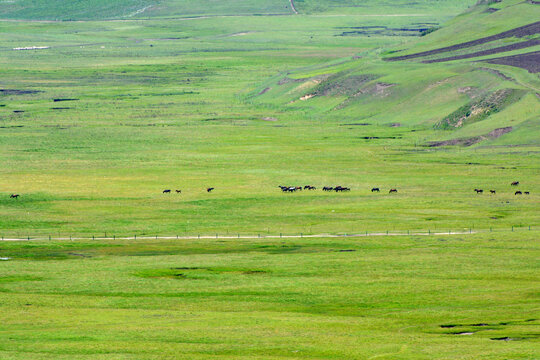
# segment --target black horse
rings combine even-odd
[[[207,188],[207,192],[209,193],[213,191],[214,189],[212,186],[211,188]]]
[[[515,195],[522,195],[522,192],[521,191],[517,191],[516,190]]]
[[[389,193],[397,193],[398,192],[397,189],[393,188],[395,189],[391,189],[390,188]]]
[[[163,190],[164,195],[166,193],[171,193],[171,190],[169,189],[165,189],[167,190]]]
[[[479,194],[483,193],[483,190],[481,189],[474,189],[474,192],[475,190],[477,194]]]
[[[515,181],[511,183],[512,186],[516,186],[519,185],[519,181]]]
[[[524,193],[525,195],[529,195],[531,193],[529,191],[525,191]]]
[[[372,187],[371,192],[380,192],[380,189],[378,188],[373,188]]]
[[[181,190],[177,190],[179,189],[175,190],[176,193],[181,193]]]
[[[496,190],[490,190],[491,195],[492,194],[496,194]]]
[[[12,194],[11,193],[10,198],[13,198],[18,199],[20,195],[18,194]]]

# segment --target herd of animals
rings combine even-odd
[[[298,191],[307,190],[309,191],[318,189],[314,186],[309,185],[301,186],[279,186],[279,187],[283,192],[288,193],[292,193]],[[352,190],[348,187],[338,186],[333,187],[325,186],[321,190],[328,192],[332,191],[339,192],[347,192]],[[528,191],[523,192],[518,190],[513,195],[521,195],[523,194],[528,195],[531,193]],[[380,192],[380,188],[373,187],[370,192]],[[20,195],[18,194],[11,194],[10,198],[18,199]],[[478,194],[483,194],[483,189],[473,189]],[[163,194],[169,194],[173,191],[170,189],[163,190]],[[518,186],[520,181],[515,181],[511,183],[511,186]],[[393,188],[389,190],[389,193],[398,193],[397,189]],[[209,193],[211,192],[216,188],[210,187],[205,190]],[[179,195],[182,191],[176,188],[175,192]],[[488,190],[492,194],[496,194],[496,190]]]

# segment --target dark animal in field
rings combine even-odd
[[[521,191],[517,191],[516,190],[515,195],[522,195],[522,192]]]
[[[207,192],[209,193],[213,191],[214,189],[212,186],[211,188],[207,188]]]
[[[524,193],[525,195],[529,195],[531,193],[529,191],[525,191]]]
[[[350,191],[350,188],[339,186],[335,187],[334,190],[335,192],[339,192]]]
[[[390,188],[389,193],[397,193],[398,192],[397,189],[391,189]]]
[[[477,194],[479,194],[483,193],[483,190],[481,189],[474,189],[474,192],[475,190]]]
[[[380,189],[378,188],[373,188],[372,187],[371,192],[380,192]]]
[[[516,186],[519,185],[519,181],[515,181],[511,183],[512,186]]]
[[[175,190],[176,193],[181,193],[181,190],[177,190],[179,189]]]
[[[316,187],[310,185],[306,185],[305,187],[304,185],[304,189],[311,190],[316,190]]]
[[[331,191],[335,189],[332,187],[325,186],[324,188],[323,186],[323,191]]]
[[[490,190],[491,195],[492,194],[496,194],[496,190]]]
[[[10,198],[13,198],[18,199],[20,195],[18,194],[12,194],[11,193]]]
[[[167,190],[163,190],[163,193],[171,193],[171,190],[169,189],[165,189]]]

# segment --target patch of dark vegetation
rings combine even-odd
[[[488,68],[484,67],[480,67],[479,70],[482,70],[493,74],[499,77],[504,80],[510,81],[514,81],[514,79],[510,77],[495,69]]]
[[[86,258],[91,258],[92,256],[87,254],[79,253],[69,252],[68,255],[79,257]]]
[[[460,325],[449,324],[447,325],[440,325],[441,328],[453,328],[458,326]]]
[[[193,280],[200,279],[204,279],[213,276],[225,274],[252,275],[258,275],[267,273],[267,271],[258,269],[244,269],[221,267],[172,267],[174,268],[158,269],[151,269],[142,271],[136,274],[136,276],[147,278],[160,278],[183,279],[189,279]]]
[[[531,24],[520,27],[514,29],[490,36],[463,43],[436,49],[403,56],[385,58],[386,61],[399,61],[434,55],[446,52],[458,50],[506,38],[513,37],[521,38],[539,33],[540,33],[540,22],[536,22]]]
[[[26,111],[22,110],[14,110],[13,113],[23,113]]]
[[[259,96],[264,94],[270,90],[272,88],[268,87],[264,89],[258,93]]]
[[[14,275],[12,276],[0,276],[0,284],[3,283],[9,283],[25,281],[43,281],[44,279],[45,278],[35,276],[25,275]]]
[[[367,123],[348,123],[346,124],[341,124],[338,126],[368,126],[372,124]]]
[[[334,36],[357,36],[355,35],[367,36],[423,36],[436,30],[438,28],[428,23],[422,24],[418,23],[416,27],[410,27],[392,28],[385,26],[364,26],[340,28],[338,29],[351,29],[350,31],[346,31]]]
[[[53,102],[57,102],[70,101],[77,101],[80,99],[74,98],[57,98],[53,99]]]
[[[350,249],[343,249],[339,250],[339,252],[355,252],[358,250]]]
[[[0,126],[0,128],[6,129],[11,128],[21,128],[25,126],[22,125],[15,125],[11,126]]]
[[[512,89],[502,89],[496,91],[470,103],[461,107],[451,114],[435,125],[435,129],[452,129],[459,128],[467,124],[483,120],[489,116],[502,110],[507,106],[519,100],[526,93],[524,90]]]
[[[458,145],[461,146],[470,146],[485,140],[490,139],[495,139],[511,131],[512,131],[512,127],[506,127],[504,128],[499,128],[494,130],[487,134],[482,136],[478,136],[467,138],[454,139],[442,141],[429,142],[428,147],[454,146]]]
[[[497,337],[493,338],[489,338],[492,340],[499,341],[516,341],[523,340],[526,338],[520,337]]]
[[[423,61],[423,63],[435,63],[451,61],[465,59],[490,55],[504,52],[517,50],[539,45],[540,45],[540,38],[504,46],[472,53],[454,56],[436,59],[428,60]]]
[[[397,136],[399,137],[387,136],[382,137],[376,136],[366,136],[362,137],[357,137],[360,139],[370,140],[377,139],[400,139],[403,137]]]
[[[483,12],[489,13],[493,13],[499,11],[499,9],[493,8],[488,8]]]
[[[535,52],[503,57],[493,59],[485,60],[483,61],[493,64],[507,65],[521,68],[525,69],[531,73],[536,73],[540,72],[540,50]]]
[[[380,76],[372,74],[352,75],[348,72],[340,72],[329,77],[318,85],[313,93],[316,96],[352,96],[358,93],[362,87],[367,83],[378,78]]]
[[[0,95],[7,95],[5,96],[14,95],[21,95],[34,94],[42,92],[43,91],[35,90],[27,90],[7,89],[0,89]]]

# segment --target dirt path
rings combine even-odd
[[[295,14],[298,14],[298,12],[295,7],[294,0],[289,0],[290,2],[291,8]]]
[[[370,232],[350,234],[314,234],[306,235],[302,234],[292,235],[287,235],[283,234],[277,235],[264,235],[260,234],[256,235],[209,235],[187,236],[146,236],[114,237],[96,237],[95,241],[102,240],[172,240],[176,239],[181,240],[208,239],[276,239],[321,238],[353,238],[379,236],[443,236],[475,234],[479,231],[470,231],[451,232],[453,231],[441,232],[434,232],[430,231],[424,232],[376,232],[370,233]],[[48,237],[32,237],[28,238],[2,238],[1,241],[41,241],[45,240],[64,241],[89,240],[94,238],[88,237],[62,237],[49,239]]]

